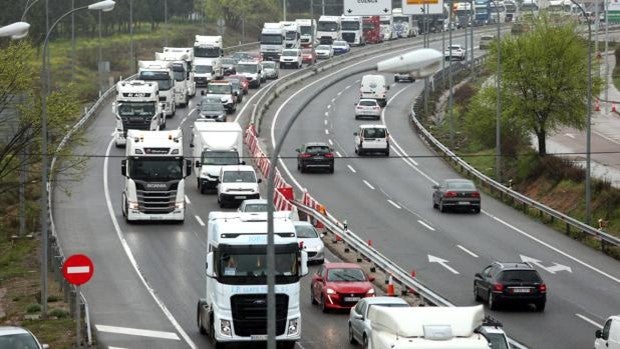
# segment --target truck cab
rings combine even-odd
[[[363,16],[347,16],[343,15],[341,18],[341,36],[342,40],[346,41],[352,46],[362,46],[366,43],[363,32]]]
[[[285,32],[285,38],[284,45],[285,43],[285,48],[289,49],[294,48],[300,48],[301,46],[300,42],[301,36],[300,28],[298,26],[296,22],[283,22],[285,21],[279,23],[283,25]]]
[[[392,15],[381,15],[380,18],[380,25],[382,36],[384,41],[388,41],[396,38],[395,35],[393,27],[393,19]]]
[[[315,19],[297,19],[296,22],[300,30],[300,45],[303,47],[315,47],[317,25]]]
[[[381,33],[380,22],[380,16],[363,16],[363,33],[366,43],[376,44],[382,42],[383,40]]]
[[[193,50],[194,59],[193,62],[193,69],[197,86],[206,86],[209,80],[218,79],[222,79],[224,76],[224,68],[221,62],[221,57],[223,57],[223,41],[222,36],[208,36],[196,35]]]
[[[171,64],[171,62],[163,61],[138,61],[139,70],[137,79],[145,81],[153,81],[158,84],[159,96],[159,100],[164,106],[165,115],[171,117],[175,115],[176,111],[176,104],[174,98],[174,79]]]
[[[335,41],[341,39],[341,17],[337,16],[321,16],[318,21],[317,34],[318,39],[320,44],[331,45]]]
[[[264,60],[271,60],[278,61],[285,46],[286,31],[281,23],[264,23],[260,36],[260,52]]]
[[[116,90],[117,94],[116,99],[112,106],[112,112],[115,114],[117,122],[116,131],[114,137],[116,147],[120,147],[125,146],[127,133],[129,129],[140,130],[147,130],[154,131],[166,128],[166,118],[159,100],[159,95],[158,84],[153,81],[148,82],[140,80],[132,80],[130,81],[121,81],[117,83]]]
[[[173,70],[175,82],[180,84],[181,88],[185,90],[184,92],[188,99],[194,97],[196,93],[196,82],[195,84],[193,65],[194,57],[192,48],[168,47],[163,47],[163,60],[173,61]]]

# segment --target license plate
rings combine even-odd
[[[254,340],[267,340],[267,335],[251,335],[251,339]]]
[[[246,199],[246,196],[234,196],[234,199]]]
[[[463,201],[459,201],[458,204],[461,205],[469,205],[470,203],[471,202]]]
[[[150,216],[149,219],[152,220],[161,220],[165,218],[161,216],[160,216]]]
[[[355,302],[359,301],[361,297],[344,297],[344,301],[347,302]]]
[[[530,293],[530,289],[528,288],[514,288],[513,291],[513,293]]]
[[[315,160],[316,159],[320,160],[323,159],[323,156],[315,156]]]

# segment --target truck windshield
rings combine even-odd
[[[195,73],[198,74],[205,74],[210,73],[214,70],[213,69],[211,65],[196,65],[195,68]]]
[[[155,102],[123,102],[118,105],[118,112],[120,116],[142,116],[147,117],[155,115]]]
[[[375,28],[375,24],[372,22],[364,22],[363,25],[363,29],[366,30],[373,30]]]
[[[170,77],[169,73],[167,72],[148,71],[144,71],[140,73],[139,79],[147,81],[155,81],[158,83],[158,87],[160,91],[165,91],[171,89],[173,85],[173,81]]]
[[[201,163],[204,165],[239,165],[239,157],[237,151],[203,151],[202,156]]]
[[[287,31],[285,36],[286,40],[296,40],[297,38],[297,32],[295,31]]]
[[[409,18],[406,16],[394,16],[393,19],[394,23],[409,23]]]
[[[138,157],[136,158],[130,158],[128,163],[129,175],[133,180],[151,181],[162,182],[174,180],[179,180],[183,178],[183,163],[182,159],[177,158],[159,157]]]
[[[203,47],[198,46],[194,47],[194,56],[196,57],[200,57],[211,58],[220,57],[220,51],[219,47]]]
[[[274,45],[280,45],[283,43],[283,39],[282,35],[276,34],[262,34],[260,40],[261,44]]]
[[[476,14],[478,15],[482,15],[487,14],[487,7],[485,6],[481,7],[476,7]]]
[[[338,31],[339,27],[338,23],[334,22],[319,22],[318,25],[318,29],[319,31],[334,32]]]
[[[219,257],[219,261],[215,261],[217,268],[216,273],[223,277],[247,276],[262,277],[266,277],[267,271],[266,258],[266,254],[260,254],[222,253]],[[275,253],[275,262],[276,276],[294,276],[298,274],[297,253]]]
[[[173,71],[174,80],[179,82],[181,81],[185,81],[186,76],[185,71]]]
[[[358,30],[360,29],[360,25],[359,22],[356,22],[346,21],[341,23],[342,29],[343,30]]]
[[[226,183],[243,182],[256,182],[256,177],[254,171],[225,171],[222,180],[222,182]]]
[[[312,27],[310,26],[301,26],[300,29],[301,35],[312,35]]]
[[[255,64],[238,64],[237,68],[237,72],[240,73],[256,73],[257,71],[257,65]]]
[[[207,88],[207,94],[230,94],[231,92],[232,86],[229,84],[209,84]]]
[[[389,19],[387,20],[382,20],[379,22],[383,25],[391,25],[391,23]]]

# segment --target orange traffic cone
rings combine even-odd
[[[388,284],[386,290],[386,295],[389,296],[395,296],[393,280],[392,274],[390,273],[388,280]]]
[[[598,99],[596,99],[595,106],[595,111],[598,111],[596,112],[600,111],[600,104]]]
[[[326,214],[325,208],[324,206],[319,204],[318,207],[317,211],[322,215],[325,216]],[[316,220],[315,225],[316,228],[319,229],[324,229],[325,227],[323,223],[319,220]]]

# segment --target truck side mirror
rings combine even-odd
[[[207,255],[206,262],[206,276],[209,277],[215,277],[214,266],[214,256],[213,252],[209,252]]]
[[[602,338],[602,332],[599,328],[599,330],[596,330],[595,333],[595,338]]]
[[[201,95],[205,95],[205,90],[201,90]]]
[[[126,177],[126,160],[121,160],[121,175]]]
[[[374,282],[375,281],[375,277],[371,275],[370,276],[369,274],[368,279],[370,282]]]
[[[239,163],[239,164],[244,165],[247,163],[243,160],[242,159]]]
[[[358,136],[358,132],[354,132],[353,136],[354,134],[354,136]]]
[[[195,162],[195,167],[197,168],[201,167],[201,162],[197,160]]]
[[[262,181],[261,177],[260,179],[259,177],[257,180],[257,183],[261,183]]]
[[[308,255],[306,251],[305,250],[301,250],[303,251],[300,251],[301,257],[301,267],[300,276],[304,276],[308,274],[308,265],[307,267],[308,261]]]
[[[186,161],[185,159],[186,171],[186,177],[190,175],[192,172],[192,161],[188,159]]]

